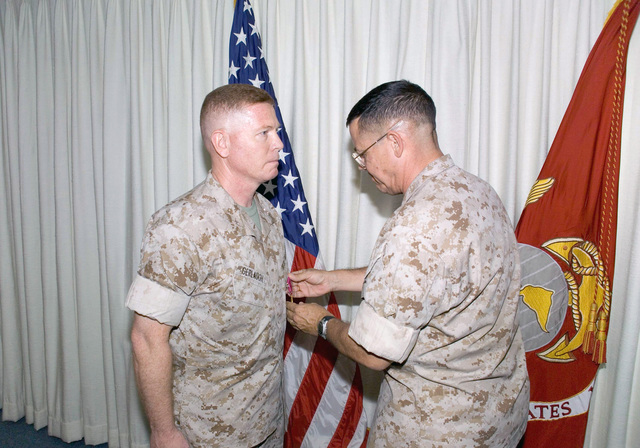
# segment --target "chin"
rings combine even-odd
[[[392,188],[385,184],[374,180],[375,185],[378,190],[383,193],[389,195],[396,195],[402,193],[392,189]]]
[[[277,166],[275,169],[265,175],[265,179],[262,183],[272,180],[277,177],[278,173],[278,171]]]
[[[370,174],[369,174],[371,179],[378,190],[383,191],[381,192],[386,192],[387,188],[386,185],[381,182],[375,177]]]

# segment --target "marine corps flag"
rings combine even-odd
[[[531,381],[531,402],[525,447],[583,447],[593,383],[599,364],[606,361],[606,339],[612,295],[617,219],[617,208],[621,129],[628,43],[640,9],[640,0],[626,0],[618,3],[605,25],[588,58],[543,167],[528,197],[516,230],[520,247],[523,275],[519,314],[527,353],[527,364]]]

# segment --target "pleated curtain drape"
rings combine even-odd
[[[148,446],[147,428],[133,380],[129,336],[131,317],[123,302],[137,266],[143,229],[152,212],[201,181],[210,167],[198,126],[200,103],[208,91],[227,82],[229,36],[234,0],[6,0],[0,3],[0,385],[3,419],[25,419],[68,442],[84,438],[87,443],[126,447]],[[420,84],[433,96],[438,108],[437,126],[441,146],[459,165],[492,183],[515,223],[541,167],[590,50],[600,32],[614,0],[481,1],[405,0],[253,0],[265,57],[299,167],[325,264],[330,268],[364,265],[383,222],[401,199],[381,195],[351,160],[349,135],[343,123],[350,108],[367,91],[381,82],[404,78]],[[640,395],[632,378],[637,377],[640,301],[637,292],[640,240],[640,187],[638,183],[640,126],[640,32],[635,30],[629,52],[623,129],[618,240],[607,363],[598,374],[585,446],[631,446],[639,439]],[[370,413],[376,398],[368,396],[366,406]],[[356,308],[344,305],[347,317]]]

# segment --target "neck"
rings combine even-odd
[[[405,194],[411,184],[420,173],[432,162],[443,156],[443,153],[438,149],[419,154],[419,156],[409,162],[403,174],[405,174],[402,185],[402,193]]]
[[[431,125],[414,125],[403,141],[403,151],[406,151],[407,157],[404,158],[400,183],[403,195],[415,179],[430,163],[440,158],[443,154],[439,147],[437,134]]]
[[[211,173],[212,175],[220,184],[236,203],[244,207],[250,207],[258,185],[249,185],[245,182],[240,181],[229,173],[227,170],[216,169],[212,166]]]

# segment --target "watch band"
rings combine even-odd
[[[335,316],[331,315],[327,315],[320,319],[318,323],[317,331],[319,336],[326,340],[327,338],[327,325],[328,321],[335,318]]]

